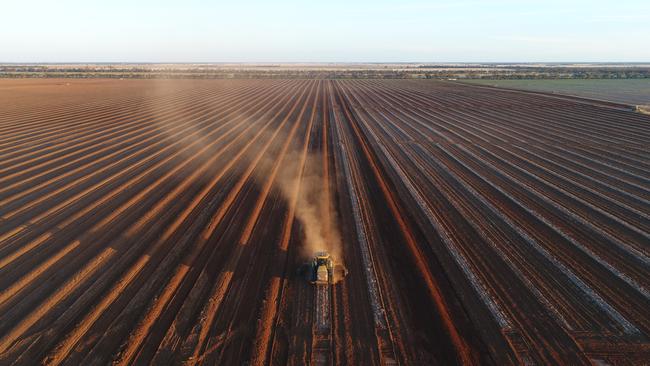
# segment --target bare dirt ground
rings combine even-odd
[[[397,80],[144,80],[0,79],[0,364],[315,364],[387,365],[452,364],[641,364],[650,360],[650,218],[650,117],[607,103],[440,82]],[[350,272],[334,286],[314,287],[298,271],[317,246],[326,246]]]

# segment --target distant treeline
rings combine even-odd
[[[324,70],[303,68],[257,67],[239,69],[235,68],[204,67],[190,68],[162,68],[142,66],[132,67],[99,65],[95,66],[26,65],[0,65],[0,77],[11,78],[167,78],[216,78],[220,79],[239,78],[257,79],[262,78],[327,79],[552,79],[607,79],[650,78],[650,68],[640,67],[512,67],[499,67],[461,66],[455,67],[441,66],[437,69],[431,66],[396,69],[381,68],[357,69],[328,69]]]

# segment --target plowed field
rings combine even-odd
[[[642,364],[650,359],[650,118],[613,103],[434,81],[382,80],[0,80],[0,364],[102,365],[107,364],[403,364],[616,364]],[[300,270],[319,246],[326,246],[349,273],[333,286],[315,286],[306,281]]]

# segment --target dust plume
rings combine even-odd
[[[300,255],[305,258],[311,258],[318,251],[327,251],[337,261],[341,261],[341,238],[338,229],[336,213],[331,202],[331,195],[328,184],[324,176],[324,168],[321,154],[308,154],[305,160],[302,175],[299,173],[301,158],[298,153],[289,153],[283,161],[287,163],[276,178],[275,184],[288,202],[295,200],[295,217],[300,223],[303,235],[303,244]]]
[[[257,171],[268,173],[272,171],[275,164],[280,164],[277,168],[273,185],[281,194],[289,207],[294,207],[293,215],[300,224],[302,246],[299,255],[305,259],[311,259],[316,251],[327,251],[337,263],[342,261],[341,238],[338,228],[336,212],[333,205],[329,184],[329,178],[325,176],[326,169],[322,154],[318,153],[306,153],[295,147],[285,153],[284,157],[280,162],[276,161],[277,157],[270,153],[261,164],[263,168]],[[269,179],[269,175],[261,176],[257,177],[260,182]]]

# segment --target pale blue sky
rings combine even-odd
[[[0,62],[336,62],[526,62],[577,61],[606,62],[611,61],[650,62],[650,1],[556,1],[382,1],[294,1],[216,1],[198,0],[176,1],[139,1],[43,0],[27,2],[3,1],[0,7]]]

